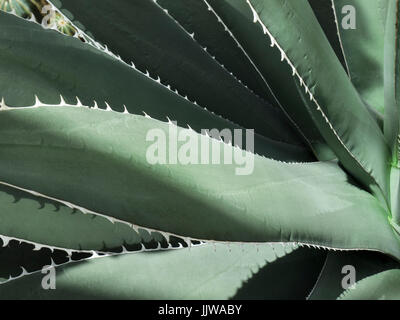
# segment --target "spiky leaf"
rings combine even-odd
[[[374,249],[398,257],[400,250],[397,234],[389,225],[387,212],[375,198],[349,183],[346,174],[334,163],[287,164],[260,157],[186,129],[178,128],[174,125],[139,116],[81,107],[42,106],[34,108],[17,108],[1,111],[0,124],[0,180],[59,199],[66,200],[84,208],[145,227],[199,239],[233,241],[267,242],[274,241],[302,242],[332,247]],[[147,141],[149,132],[156,129],[160,148],[166,145],[168,158],[157,158],[160,162],[153,164],[148,155],[150,148],[156,146],[153,141]],[[208,141],[209,154],[218,159],[217,163],[202,164],[195,140],[198,145]],[[174,160],[174,144],[177,150],[184,150],[191,157]],[[241,161],[231,159],[232,163],[227,162],[230,153]],[[219,149],[211,150],[213,143],[219,145]],[[184,165],[182,160],[189,161],[190,165]]]

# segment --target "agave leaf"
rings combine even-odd
[[[371,30],[369,26],[363,26],[371,20],[375,23],[379,20],[384,28],[386,17],[388,0],[368,1],[363,2],[355,1],[356,7],[360,6],[362,8],[361,12],[356,11],[356,20],[361,15],[364,33],[360,34],[359,29],[346,30],[342,28],[342,19],[344,16],[341,12],[343,5],[339,6],[330,0],[308,0],[332,47],[348,75],[350,75],[348,63],[351,63],[351,71],[354,75],[353,82],[358,90],[362,95],[364,103],[367,109],[378,124],[379,127],[383,133],[383,40],[377,37],[378,30],[383,30],[382,27],[375,25],[378,29]],[[377,59],[372,68],[381,70],[372,75],[369,69],[360,67],[359,62],[349,58],[347,62],[344,57],[345,51],[351,55],[358,56],[362,56],[361,60],[365,62],[367,60],[372,64],[373,59]],[[367,43],[370,47],[369,50],[361,51],[359,46],[353,46],[351,41],[342,41],[341,36],[357,41],[361,38],[361,47],[366,45],[365,38],[370,38]],[[364,74],[375,77],[368,83],[363,83],[364,78],[355,75],[357,73],[366,73]],[[374,13],[374,17],[365,18],[371,14],[371,8],[378,10],[378,15]],[[374,103],[371,105],[366,101],[370,99],[371,101],[380,99],[381,103]],[[358,34],[357,40],[352,38],[353,32]],[[381,47],[377,47],[377,42],[381,42]],[[370,53],[375,51],[375,57]],[[381,32],[381,37],[383,37],[383,32]],[[342,31],[343,35],[339,32]]]
[[[377,250],[400,258],[399,238],[388,222],[388,214],[381,205],[372,195],[349,184],[347,175],[334,163],[287,164],[260,157],[186,129],[178,128],[172,123],[166,123],[140,116],[80,107],[43,106],[31,108],[16,108],[0,111],[0,181],[38,192],[44,195],[71,202],[81,207],[144,227],[202,240],[261,242],[301,242],[336,248],[351,249],[359,248]],[[199,161],[199,149],[192,150],[197,143],[182,140],[176,143],[176,137],[189,135],[200,143],[208,142],[211,149],[213,142],[220,145],[220,150],[209,150],[209,154],[220,159],[219,163],[185,165],[174,161],[173,149],[182,150],[190,145],[190,154]],[[167,164],[151,164],[147,154],[155,142],[147,141],[149,131],[157,129],[160,149],[165,141],[167,150],[165,154],[173,158],[158,159]],[[247,160],[233,161],[230,165],[226,160],[230,153],[245,156]]]
[[[308,298],[312,300],[332,300],[337,298],[345,290],[342,285],[349,286],[348,279],[345,278],[349,271],[345,267],[349,266],[354,268],[355,281],[359,281],[365,278],[378,273],[395,267],[399,265],[398,263],[388,257],[378,253],[361,251],[351,252],[329,252],[323,268],[313,289]]]
[[[137,251],[146,248],[155,248],[162,243],[164,247],[168,246],[166,237],[160,234],[141,229],[134,228],[128,225],[116,221],[112,222],[106,218],[88,213],[84,213],[78,209],[71,208],[65,204],[45,198],[35,196],[26,192],[4,185],[0,185],[0,237],[5,247],[11,239],[18,239],[34,244],[37,249],[44,247],[90,251],[88,250],[106,251],[121,250],[122,245]]]
[[[241,46],[260,74],[263,78],[266,84],[271,90],[277,102],[309,143],[314,153],[321,160],[326,160],[325,155],[330,151],[315,125],[310,115],[301,108],[303,103],[296,86],[295,80],[291,75],[291,68],[285,63],[281,63],[281,56],[279,51],[270,47],[270,43],[266,39],[261,27],[257,24],[253,24],[253,15],[249,7],[245,1],[239,0],[202,0],[208,5],[210,9],[223,24],[227,27],[228,31]]]
[[[398,163],[399,155],[399,144],[398,140],[399,128],[399,109],[400,105],[399,96],[400,88],[399,73],[399,30],[398,26],[399,6],[399,1],[395,0],[390,2],[388,11],[385,38],[385,58],[384,78],[385,86],[385,119],[384,128],[385,136],[392,149],[392,163],[395,167]]]
[[[40,271],[47,266],[64,264],[72,261],[76,261],[89,258],[93,256],[93,253],[71,252],[55,249],[52,250],[48,248],[35,249],[33,245],[25,243],[19,243],[13,239],[6,247],[0,247],[0,284],[26,275],[27,274]]]
[[[67,103],[76,103],[76,95],[84,105],[93,105],[93,100],[97,100],[100,107],[106,107],[105,101],[110,102],[115,110],[124,111],[124,104],[131,113],[146,114],[164,121],[168,118],[176,121],[182,126],[189,126],[195,130],[208,129],[240,128],[239,126],[212,113],[192,103],[145,75],[91,46],[71,37],[64,36],[52,30],[45,30],[40,26],[5,13],[0,12],[0,67],[2,71],[0,78],[1,94],[6,100],[7,104],[15,106],[31,106],[35,101],[36,94],[42,102],[59,103],[61,94]],[[308,161],[313,156],[301,146],[277,142],[256,134],[256,152],[274,158],[289,161]],[[264,119],[270,122],[270,136],[282,140],[277,135],[289,128],[286,122],[282,122],[277,118],[272,116]]]
[[[308,109],[325,140],[334,151],[345,168],[349,171],[367,187],[377,184],[388,202],[389,196],[388,180],[390,155],[382,133],[376,123],[372,118],[347,76],[318,23],[309,5],[306,0],[281,2],[277,0],[246,0],[249,8],[253,13],[255,22],[262,26],[268,40],[279,49],[283,61],[291,66],[293,74],[304,88],[310,100]],[[280,25],[277,21],[287,21],[284,25]],[[335,90],[332,90],[332,83],[335,83]],[[370,148],[364,148],[367,142]]]
[[[271,118],[285,125],[285,129],[276,130],[276,135],[287,141],[302,143],[297,137],[297,133],[291,128],[280,109],[274,107],[256,96],[240,83],[206,51],[170,16],[154,0],[139,0],[135,1],[127,0],[102,0],[101,2],[90,0],[84,2],[71,0],[72,1],[60,1],[62,8],[67,9],[71,16],[82,24],[94,35],[95,39],[105,44],[113,52],[121,56],[124,61],[133,61],[138,68],[144,72],[148,71],[155,77],[159,76],[164,81],[182,94],[219,115],[229,119],[247,128],[254,128],[256,132],[270,137],[272,127],[279,128],[279,124],[273,124]],[[102,17],[102,24],[98,22],[98,17]]]
[[[300,247],[295,251],[278,259],[272,263],[268,263],[249,279],[242,286],[232,298],[234,300],[242,300],[246,299],[257,300],[304,300],[311,290],[317,279],[326,258],[327,251]]]
[[[364,279],[356,283],[354,289],[350,289],[343,293],[338,299],[345,300],[400,300],[400,269],[391,269],[371,276]]]
[[[368,110],[373,118],[375,120],[379,127],[382,132],[384,131],[384,118],[383,114],[380,113],[373,108],[368,105],[366,105]]]
[[[168,11],[168,13],[184,27],[186,31],[192,34],[194,33],[196,41],[222,64],[246,85],[256,93],[271,103],[275,105],[275,99],[263,80],[257,69],[248,58],[246,53],[234,37],[231,36],[222,22],[218,20],[213,12],[209,10],[206,2],[195,0],[157,0],[158,4]]]
[[[238,245],[208,244],[186,249],[160,252],[128,254],[99,258],[77,263],[73,263],[56,268],[56,290],[43,290],[41,286],[43,275],[39,273],[31,275],[0,285],[0,299],[7,299],[132,299],[227,299],[233,296],[237,290],[244,282],[265,265],[278,259],[276,251],[282,251],[283,256],[295,249],[290,245]]]
[[[384,88],[383,84],[384,54],[384,34],[387,8],[389,0],[356,0],[351,2],[351,6],[355,8],[355,29],[346,29],[343,27],[342,20],[347,13],[342,13],[342,9],[350,2],[342,0],[332,0],[332,4],[335,12],[337,27],[339,33],[344,54],[351,81],[354,85],[363,99],[371,106],[383,114],[384,106]]]
[[[316,17],[331,45],[342,65],[347,72],[347,66],[344,58],[341,44],[341,40],[338,33],[335,12],[332,7],[332,0],[308,0],[309,3]]]
[[[400,103],[398,95],[400,91],[399,76],[400,72],[399,63],[399,30],[398,26],[399,8],[399,1],[396,0],[389,3],[385,36],[385,66],[384,70],[385,92],[385,109],[384,128],[385,136],[391,147],[392,151],[392,166],[390,174],[391,192],[391,211],[393,224],[398,230],[400,222],[400,209],[399,205],[400,183],[400,172],[398,163],[399,155],[399,109]]]

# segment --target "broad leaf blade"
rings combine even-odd
[[[259,25],[253,23],[253,15],[249,7],[245,1],[239,0],[203,0],[215,14],[227,27],[230,32],[243,48],[249,58],[257,68],[274,95],[277,102],[282,107],[299,130],[307,140],[319,160],[328,160],[323,157],[329,150],[324,140],[315,125],[310,115],[301,108],[303,103],[296,86],[295,80],[291,75],[291,68],[285,63],[281,63],[281,56],[279,51],[270,47],[270,43],[266,39],[262,29]]]
[[[246,299],[257,300],[304,300],[311,290],[317,279],[326,257],[327,252],[324,250],[312,249],[303,247],[290,254],[280,258],[273,262],[268,264],[262,268],[251,278],[242,285],[233,298],[235,300],[242,300]]]
[[[390,155],[382,133],[376,123],[371,117],[347,76],[326,38],[306,0],[281,2],[277,0],[248,0],[247,2],[254,15],[254,21],[262,26],[268,40],[280,50],[283,60],[291,66],[293,73],[304,87],[306,92],[305,96],[309,96],[310,102],[308,109],[325,140],[334,151],[343,165],[348,170],[367,187],[377,184],[388,201],[389,197],[388,179]],[[335,85],[335,90],[331,90],[333,81]],[[280,21],[287,21],[284,25],[279,24]],[[370,148],[365,148],[367,143]]]
[[[315,285],[309,297],[312,300],[332,300],[337,298],[345,291],[345,287],[350,285],[349,281],[352,280],[352,276],[354,275],[354,280],[357,282],[365,278],[383,271],[396,267],[397,263],[388,257],[375,252],[355,251],[349,252],[329,252],[323,268]],[[349,271],[354,272],[354,274],[349,274]],[[350,267],[355,269],[346,269]]]
[[[392,0],[388,10],[387,22],[385,36],[385,58],[384,78],[385,86],[385,117],[384,128],[385,136],[389,143],[392,150],[392,164],[397,165],[399,157],[399,145],[398,141],[399,129],[400,88],[399,45],[399,28],[398,24],[399,10],[399,0]]]
[[[384,106],[384,87],[383,83],[384,65],[384,36],[386,17],[386,13],[389,0],[356,0],[351,2],[340,0],[332,0],[333,5],[337,19],[337,26],[340,37],[343,50],[351,81],[367,104],[383,114]],[[343,22],[347,23],[344,16],[348,16],[346,19],[354,18],[355,24],[355,28],[343,28]],[[355,12],[342,12],[346,5],[350,5],[354,8]],[[355,13],[352,17],[347,15]]]
[[[81,0],[60,1],[62,9],[67,9],[71,16],[82,24],[93,34],[95,39],[105,44],[115,53],[120,55],[123,60],[128,62],[133,61],[138,68],[144,72],[148,71],[155,77],[159,76],[163,81],[179,91],[183,95],[187,95],[191,101],[196,101],[205,108],[248,128],[254,128],[257,133],[269,136],[270,128],[275,125],[269,119],[276,118],[278,122],[286,123],[286,130],[281,132],[282,140],[302,142],[296,137],[297,133],[290,127],[281,111],[256,96],[236,79],[216,61],[177,23],[153,0],[104,0],[100,1],[90,0],[82,2]],[[98,17],[103,17],[102,24],[98,22]]]
[[[183,127],[189,126],[199,132],[203,129],[212,129],[239,128],[241,127],[192,103],[150,78],[110,56],[74,38],[64,36],[52,30],[45,30],[40,26],[5,13],[0,12],[0,67],[2,71],[0,75],[0,97],[3,97],[8,105],[20,107],[34,105],[36,94],[43,103],[60,103],[60,93],[68,103],[76,103],[76,95],[86,105],[93,105],[93,100],[97,101],[100,107],[106,107],[105,101],[110,103],[116,111],[124,111],[124,104],[131,113],[141,114],[145,113],[164,122],[167,118],[175,121]],[[308,161],[313,158],[307,150],[300,146],[278,142],[256,134],[255,152],[269,157],[286,161]],[[272,125],[265,125],[265,129],[270,131],[272,139],[285,140],[281,133],[285,134],[291,130],[285,119],[272,115],[263,118]]]
[[[338,33],[337,24],[335,14],[335,12],[332,7],[332,0],[307,0],[312,8],[315,15],[325,34],[342,65],[347,72],[347,67],[342,48],[341,41],[340,37]]]
[[[364,279],[356,283],[354,289],[350,289],[341,295],[338,299],[345,300],[400,300],[400,269],[392,269],[377,274]]]
[[[56,290],[43,290],[41,286],[42,273],[31,275],[0,285],[0,299],[6,299],[143,299],[227,299],[233,296],[239,287],[265,264],[275,261],[277,257],[275,250],[282,251],[284,255],[294,250],[292,245],[270,245],[256,246],[251,244],[243,245],[216,245],[208,244],[188,249],[176,250],[161,252],[129,254],[95,259],[83,262],[73,263],[56,268]]]
[[[246,160],[240,164],[235,160],[230,164],[224,164],[224,159],[232,147],[185,129],[144,117],[107,111],[87,109],[83,107],[48,107],[3,110],[0,114],[0,180],[59,199],[67,200],[87,209],[146,227],[197,239],[227,241],[266,242],[301,242],[346,249],[364,249],[377,250],[400,258],[399,237],[388,223],[388,214],[377,200],[369,194],[349,184],[345,173],[334,163],[287,164],[255,156],[252,164],[253,155],[246,152]],[[215,142],[221,146],[219,151],[210,151],[211,155],[220,159],[220,164],[199,164],[186,165],[159,158],[167,164],[150,164],[146,154],[154,143],[146,140],[149,130],[159,129],[158,145],[162,148],[164,135],[167,150],[177,136],[191,134],[199,146],[202,141]],[[190,152],[197,160],[201,152],[194,142],[186,140],[177,142],[177,150],[190,145]]]
[[[39,197],[11,187],[0,185],[0,238],[4,247],[12,239],[23,240],[34,244],[36,248],[49,247],[62,248],[76,250],[93,250],[104,251],[121,250],[122,245],[133,249],[140,250],[144,244],[150,248],[156,248],[159,243],[167,247],[167,241],[163,235],[156,233],[151,233],[142,229],[134,229],[130,226],[119,222],[112,223],[106,218],[83,212],[77,209],[73,209],[62,203]]]
[[[266,85],[258,71],[248,58],[246,53],[234,37],[233,38],[224,25],[208,7],[204,1],[194,0],[158,0],[157,3],[161,6],[191,34],[194,33],[196,41],[212,55],[246,85],[256,93],[274,105],[276,104],[275,99]]]

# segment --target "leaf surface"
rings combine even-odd
[[[345,287],[349,286],[353,276],[356,282],[361,281],[365,278],[383,271],[391,269],[399,265],[397,263],[388,257],[378,253],[361,251],[336,252],[330,251],[327,256],[324,266],[312,291],[308,298],[312,300],[331,300],[336,299],[345,291]]]
[[[399,144],[398,140],[399,130],[399,117],[400,99],[399,95],[400,91],[400,87],[399,48],[399,29],[398,25],[399,7],[399,1],[395,0],[390,2],[388,11],[385,38],[385,58],[384,78],[385,86],[385,111],[384,128],[385,136],[392,150],[392,165],[398,165],[399,153]]]
[[[389,192],[388,183],[390,154],[383,135],[378,126],[369,113],[347,76],[318,23],[309,5],[306,0],[295,1],[261,0],[247,0],[248,7],[253,13],[255,22],[262,26],[267,39],[278,48],[285,63],[289,64],[292,69],[293,74],[305,89],[304,97],[308,97],[310,101],[307,108],[319,130],[342,164],[348,170],[367,187],[376,184],[381,190],[384,196],[389,200]],[[286,21],[283,27],[277,22]],[[335,90],[332,90],[332,83],[335,83]],[[367,141],[370,148],[365,148]]]
[[[265,265],[276,260],[278,252],[281,256],[294,250],[291,245],[270,245],[256,246],[251,244],[243,245],[227,245],[219,244],[215,246],[209,244],[187,249],[160,252],[129,254],[99,258],[83,262],[73,263],[56,268],[56,290],[42,290],[41,283],[43,275],[39,273],[31,275],[0,285],[0,298],[5,299],[160,299],[166,300],[205,299],[227,299],[234,295],[237,290],[244,282]]]
[[[161,84],[100,50],[71,37],[64,36],[52,30],[45,30],[40,26],[5,13],[0,12],[0,67],[2,71],[0,75],[0,97],[3,97],[8,105],[20,107],[34,105],[36,94],[43,103],[60,103],[60,93],[68,104],[77,104],[76,95],[84,105],[94,105],[94,100],[98,101],[98,106],[106,108],[106,101],[116,110],[123,111],[125,106],[131,113],[145,114],[163,121],[168,118],[184,127],[189,126],[199,132],[203,129],[243,128],[230,121],[220,117],[185,99]],[[268,139],[256,133],[256,152],[272,158],[288,161],[308,161],[313,158],[309,151],[301,146],[280,142],[285,139],[280,133],[286,134],[291,131],[285,119],[271,115],[263,120],[270,122],[270,126],[266,124],[264,128],[271,132]]]
[[[0,180],[51,197],[68,201],[87,209],[144,227],[202,240],[261,242],[302,242],[337,248],[378,250],[400,258],[398,236],[388,223],[388,214],[377,199],[368,193],[350,184],[345,173],[334,163],[289,164],[271,160],[249,153],[186,129],[178,128],[174,125],[140,116],[80,107],[45,106],[33,108],[14,108],[0,112]],[[159,158],[156,164],[148,154],[155,142],[148,139],[149,130],[157,130],[161,149],[164,144],[168,158]],[[209,148],[215,143],[221,147],[215,151],[209,149],[209,155],[219,160],[214,163],[200,164],[200,153],[207,150],[200,146],[202,141],[209,143]],[[174,163],[174,152],[167,150],[176,143],[176,151],[185,150],[191,155],[190,160],[180,155]],[[194,139],[176,141],[176,137],[189,135]],[[224,161],[231,159],[231,164]]]
[[[232,35],[222,21],[217,18],[204,1],[192,0],[158,0],[157,3],[169,12],[168,13],[184,27],[187,32],[194,35],[195,39],[202,47],[207,48],[207,52],[213,56],[239,79],[256,93],[272,104],[276,105],[275,99],[256,68],[248,58],[246,52]]]
[[[118,222],[111,223],[107,218],[83,212],[78,209],[74,209],[60,202],[36,196],[27,192],[0,184],[0,238],[4,247],[12,239],[19,239],[33,243],[38,250],[43,247],[60,248],[76,250],[96,250],[101,251],[116,250],[120,251],[122,246],[126,246],[136,250],[142,249],[142,244],[155,249],[160,241],[165,248],[167,246],[165,237],[160,234],[152,233],[142,229],[135,229],[128,225]]]
[[[95,39],[106,45],[114,53],[120,55],[123,60],[128,62],[132,61],[138,68],[144,72],[148,71],[154,78],[160,77],[162,82],[170,85],[192,101],[196,101],[201,105],[221,116],[248,128],[254,128],[256,132],[269,137],[273,127],[278,128],[280,123],[285,124],[285,129],[281,128],[281,133],[276,129],[276,135],[282,137],[283,141],[302,142],[296,137],[297,133],[291,127],[281,111],[264,100],[259,98],[241,84],[206,51],[197,43],[195,39],[153,0],[139,0],[135,1],[127,0],[104,0],[100,2],[93,0],[81,1],[69,0],[60,2],[61,10],[66,9],[71,20],[77,20],[93,35]],[[102,17],[103,22],[99,23],[98,17]]]
[[[281,53],[275,48],[271,48],[270,43],[266,38],[260,25],[253,23],[253,15],[247,3],[241,0],[219,1],[211,0],[203,0],[215,15],[226,27],[229,33],[241,46],[249,59],[256,68],[263,79],[264,79],[265,85],[269,87],[275,99],[301,133],[311,147],[314,153],[321,161],[334,159],[334,156],[327,159],[324,157],[330,150],[314,123],[308,112],[304,112],[301,96],[297,88],[295,80],[291,74],[291,68],[285,63],[281,63]]]
[[[338,298],[341,300],[400,300],[400,269],[391,269],[366,278],[356,283],[354,289],[350,289],[344,293]]]
[[[337,20],[337,26],[350,78],[355,87],[367,104],[379,112],[383,114],[384,106],[384,83],[383,79],[384,71],[384,39],[387,9],[389,2],[388,0],[358,0],[350,2],[342,0],[333,0],[332,2]],[[349,27],[348,25],[353,13],[353,7],[355,24],[354,29]]]

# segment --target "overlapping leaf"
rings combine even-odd
[[[388,257],[378,253],[361,251],[354,252],[347,251],[349,252],[329,252],[324,265],[319,275],[318,280],[308,298],[312,300],[332,300],[337,298],[344,292],[347,287],[352,285],[351,281],[361,281],[365,278],[381,272],[387,270],[394,268],[400,265]]]
[[[400,269],[391,269],[366,278],[355,284],[355,289],[350,289],[341,295],[338,299],[347,300],[400,300]]]
[[[350,78],[359,93],[368,105],[382,113],[384,109],[384,87],[383,83],[384,53],[384,34],[386,19],[387,8],[390,1],[386,0],[358,0],[350,2],[341,0],[333,0],[332,2],[337,20],[337,26]],[[349,21],[354,21],[355,25],[350,25]]]
[[[389,170],[390,154],[382,133],[376,123],[371,117],[342,67],[318,23],[307,1],[250,0],[246,2],[247,8],[241,6],[236,14],[252,14],[255,23],[259,24],[265,34],[265,41],[269,41],[280,55],[282,60],[289,66],[293,75],[306,90],[304,96],[310,99],[308,110],[320,132],[346,169],[348,170],[367,187],[377,184],[388,202],[389,196],[388,180]],[[218,7],[221,13],[229,6],[225,1],[213,1],[211,6]],[[254,44],[251,39],[246,41],[250,50],[260,52],[258,44]],[[245,19],[242,15],[241,19],[236,19],[235,28],[240,29]],[[364,147],[367,142],[370,148]],[[336,85],[332,91],[332,83]],[[219,3],[225,3],[225,8]]]
[[[169,246],[164,236],[141,229],[135,229],[131,226],[117,222],[112,223],[107,218],[83,212],[78,209],[74,209],[62,203],[44,198],[4,185],[0,185],[0,237],[3,241],[2,246],[7,245],[10,239],[20,239],[33,243],[37,248],[46,247],[54,247],[77,250],[96,250],[100,251],[121,250],[122,245],[138,250],[142,249],[142,244],[147,245],[151,248],[157,248],[159,242],[165,247]]]
[[[388,223],[388,214],[375,198],[348,183],[346,174],[334,163],[286,164],[256,156],[202,135],[211,147],[213,141],[221,146],[219,151],[210,150],[210,154],[220,159],[219,164],[199,164],[186,165],[170,163],[167,158],[165,164],[150,164],[146,154],[153,143],[146,140],[149,130],[158,129],[165,138],[167,151],[174,142],[173,138],[191,133],[200,140],[199,135],[187,129],[178,128],[174,125],[139,116],[75,107],[18,108],[1,111],[0,124],[0,180],[59,199],[68,201],[87,209],[145,227],[194,238],[208,240],[266,242],[275,241],[302,242],[347,249],[361,248],[381,251],[400,258],[398,237]],[[246,156],[240,161],[233,160],[232,164],[224,163],[226,155],[230,150]],[[176,142],[177,150],[188,147],[189,138]],[[195,159],[199,159],[199,150],[189,148]],[[238,168],[242,170],[241,175],[236,175]]]
[[[271,92],[256,68],[248,58],[246,53],[234,37],[229,33],[229,29],[222,23],[208,7],[204,1],[192,0],[157,0],[157,3],[162,7],[167,10],[169,14],[185,28],[190,34],[194,33],[196,41],[220,62],[246,85],[256,93],[272,104],[276,105],[275,99]]]
[[[67,252],[62,250],[46,248],[35,249],[34,245],[12,240],[6,247],[0,247],[0,286],[7,282],[26,275],[30,273],[41,271],[45,267],[54,266],[90,258],[96,256],[100,256],[87,252],[86,253],[80,252]]]
[[[253,245],[227,245],[219,244],[215,246],[210,244],[186,249],[164,252],[138,253],[99,258],[83,262],[73,263],[56,268],[56,290],[43,290],[41,284],[43,275],[39,273],[23,277],[0,286],[0,299],[72,299],[137,299],[227,299],[233,296],[246,280],[268,263],[275,261],[278,255],[282,256],[294,250],[292,245],[264,245],[257,248]]]
[[[17,18],[11,15],[0,12],[0,66],[2,70],[0,77],[0,96],[4,97],[8,105],[19,107],[33,105],[36,94],[42,101],[48,103],[59,103],[61,94],[67,103],[76,103],[75,95],[86,105],[93,105],[93,100],[97,100],[99,106],[105,106],[105,100],[113,105],[114,109],[124,111],[123,104],[132,113],[142,114],[144,112],[153,117],[164,121],[168,118],[176,121],[182,126],[189,126],[195,130],[216,128],[220,130],[226,128],[231,129],[240,127],[186,100],[160,84],[118,60],[75,38],[64,36],[52,30],[45,30],[40,26]],[[272,133],[267,139],[256,134],[255,151],[272,158],[289,161],[306,161],[311,159],[309,152],[302,147],[281,142],[281,132],[285,135],[291,130],[284,119],[272,115],[262,118],[271,124],[264,127]]]
[[[0,286],[0,298],[130,298],[235,298],[269,296],[267,291],[260,295],[257,279],[268,279],[261,273],[271,265],[265,265],[295,248],[297,243],[340,249],[378,251],[400,260],[400,236],[391,226],[392,213],[397,217],[398,169],[389,170],[390,161],[395,164],[378,125],[379,117],[369,111],[370,106],[382,110],[382,79],[370,79],[374,68],[363,69],[359,64],[362,53],[351,44],[355,35],[339,29],[350,77],[364,101],[359,97],[327,40],[307,1],[258,0],[206,1],[197,4],[200,11],[181,11],[188,3],[163,1],[159,4],[174,10],[171,16],[154,1],[106,1],[95,5],[71,0],[57,3],[59,8],[69,8],[74,14],[63,11],[79,28],[85,29],[76,17],[100,40],[122,55],[123,60],[109,51],[60,34],[0,12],[0,93],[13,108],[0,104],[0,237],[5,246],[10,239],[21,239],[34,244],[34,253],[10,246],[0,249],[0,257],[8,260],[0,269],[0,279],[25,273],[25,264],[34,272],[53,255],[44,246],[77,250],[105,250],[126,246],[136,248],[168,246],[171,234],[175,241],[207,240],[242,243],[197,246],[190,249],[102,258],[58,267],[57,291],[42,291],[38,272]],[[341,163],[353,177],[348,176],[335,162],[293,164],[274,161],[196,133],[204,129],[244,129],[228,120],[256,129],[256,152],[271,158],[288,161],[308,161],[313,159],[283,114],[255,95],[228,73],[231,66],[263,98],[272,99],[290,116],[319,159],[331,159],[333,150]],[[397,94],[397,1],[392,1],[387,20],[385,46],[385,106],[389,111],[385,121],[385,135],[397,156],[398,109]],[[353,255],[349,261],[361,268],[362,277],[374,273],[357,284],[356,289],[345,292],[341,298],[397,298],[398,269],[375,274],[392,265],[385,260],[382,264],[377,253],[359,254],[371,258],[371,265]],[[363,26],[377,5],[381,20],[373,18],[374,27],[363,32],[364,39],[374,39],[364,52],[382,70],[382,54],[377,33],[383,30],[387,0],[375,3],[355,1]],[[174,149],[187,160],[200,159],[203,153],[189,136],[220,148],[204,147],[220,160],[231,154],[234,163],[193,164],[170,163]],[[312,294],[312,298],[327,297],[326,286],[337,289],[337,272],[328,271],[343,261],[330,254]],[[144,71],[160,75],[181,92],[195,99],[227,120],[191,102],[122,61],[132,60]],[[149,160],[149,131],[161,135],[168,160],[152,165]],[[189,35],[191,31],[199,31],[199,43],[209,44],[229,70],[221,66]],[[79,100],[74,108],[76,95],[88,106],[96,99],[103,109],[83,107]],[[223,41],[236,48],[228,53],[220,51]],[[246,242],[286,242],[290,244],[262,244],[259,248]],[[209,25],[191,27],[194,21],[210,21]],[[35,96],[47,103],[58,103],[60,94],[64,96],[58,106],[42,104]],[[306,265],[311,261],[299,251],[300,262]],[[355,186],[359,182],[379,199]],[[209,35],[215,24],[220,27],[217,35]],[[37,264],[26,261],[32,256],[38,257]],[[246,282],[261,267],[258,277]],[[98,15],[105,16],[102,24],[97,23]],[[306,280],[301,286],[302,290],[310,285]],[[238,168],[247,174],[238,176]],[[178,120],[178,126],[168,119]]]
[[[280,109],[276,108],[256,96],[236,79],[216,61],[170,16],[153,0],[141,0],[133,1],[127,0],[77,1],[60,1],[60,8],[67,10],[72,20],[77,20],[87,28],[95,39],[105,44],[114,52],[120,55],[122,59],[129,62],[133,61],[138,68],[144,72],[148,71],[156,77],[158,76],[174,89],[178,89],[181,94],[189,96],[192,101],[196,101],[201,105],[218,114],[248,128],[254,128],[256,132],[269,136],[274,126],[278,136],[287,141],[294,141],[301,142],[297,137],[297,133],[289,125]],[[102,17],[103,22],[99,23],[98,17]]]

